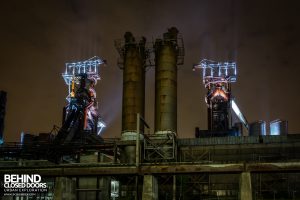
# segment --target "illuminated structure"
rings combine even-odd
[[[208,130],[211,131],[221,131],[221,132],[230,130],[232,128],[232,124],[231,109],[233,110],[239,119],[244,125],[248,130],[248,123],[246,119],[241,112],[234,100],[231,93],[231,83],[236,82],[237,71],[236,62],[217,62],[205,59],[198,64],[193,67],[195,68],[202,68],[202,73],[203,83],[207,89],[207,94],[205,98],[206,103],[208,107]]]
[[[180,60],[180,45],[176,46],[173,39],[169,41],[164,37],[162,44],[168,47],[155,46],[156,59],[159,70],[158,74],[164,77],[156,80],[162,88],[155,94],[160,98],[172,98],[160,107],[155,116],[165,120],[155,128],[153,135],[138,125],[149,127],[143,118],[138,118],[144,113],[136,114],[137,110],[143,108],[144,76],[144,62],[143,40],[139,43],[135,43],[134,38],[126,33],[125,43],[118,43],[117,48],[124,61],[124,89],[123,100],[127,116],[123,117],[122,138],[111,138],[92,143],[96,137],[90,138],[89,143],[76,141],[76,134],[91,135],[89,130],[80,129],[77,122],[83,123],[84,110],[90,102],[90,89],[88,85],[92,82],[87,74],[68,72],[64,74],[71,79],[67,82],[70,89],[68,97],[68,104],[63,126],[58,132],[56,142],[52,142],[44,136],[53,136],[53,133],[41,133],[37,136],[25,134],[23,144],[7,143],[0,146],[0,174],[39,174],[49,187],[49,192],[27,197],[4,196],[4,200],[43,200],[47,199],[52,200],[159,200],[210,200],[214,199],[223,200],[269,200],[280,199],[291,200],[300,199],[300,153],[300,135],[288,134],[272,136],[257,134],[241,137],[234,137],[230,136],[218,137],[214,134],[206,138],[180,138],[161,133],[176,130],[177,122],[175,124],[176,104],[175,85],[167,86],[171,83],[175,84],[176,79],[175,72],[176,58]],[[219,113],[215,110],[214,129],[218,129],[225,124],[230,128],[230,116],[231,108],[239,117],[241,122],[247,125],[246,120],[240,112],[231,95],[230,84],[236,80],[236,66],[232,63],[218,63],[210,61],[204,61],[196,67],[205,69],[204,82],[208,90],[207,99],[208,105],[217,106],[225,104],[225,113]],[[52,155],[47,153],[54,149],[58,152],[58,162],[53,163]],[[257,133],[261,132],[257,126],[261,122],[253,126]],[[228,117],[227,121],[219,120],[223,116]],[[284,124],[280,122],[279,126],[284,128]],[[219,134],[220,131],[209,130]],[[126,159],[122,158],[125,154]]]
[[[65,112],[63,121],[67,121],[66,120],[69,114],[70,115],[72,110],[77,110],[78,108],[83,106],[84,112],[84,118],[83,129],[97,133],[97,135],[100,135],[103,128],[106,126],[104,122],[100,117],[98,113],[98,104],[96,99],[96,95],[95,86],[100,78],[99,69],[99,65],[104,64],[104,61],[99,58],[95,56],[85,61],[76,62],[70,63],[66,63],[66,67],[65,71],[62,75],[65,81],[68,86],[68,91],[69,93],[67,97],[68,104]]]
[[[104,64],[104,63],[105,62],[98,57],[96,56],[84,61],[83,61],[68,63],[65,64],[65,71],[62,75],[65,81],[65,82],[68,86],[69,90],[69,94],[67,98],[69,101],[70,99],[68,98],[72,97],[72,91],[74,94],[74,83],[78,85],[79,81],[83,74],[86,74],[86,78],[90,80],[96,80],[94,81],[100,80],[99,67],[99,65]]]
[[[62,75],[68,87],[68,94],[67,98],[68,104],[65,108],[64,106],[62,125],[54,141],[55,144],[63,144],[76,141],[86,137],[85,134],[90,132],[89,136],[96,135],[100,135],[102,130],[105,126],[105,124],[99,115],[98,110],[98,104],[96,99],[96,95],[95,86],[98,80],[100,80],[99,69],[99,65],[105,63],[99,57],[94,57],[89,60],[71,63],[66,63],[66,67],[65,71]],[[95,137],[91,140],[100,141]]]
[[[287,135],[288,133],[288,122],[285,120],[283,120],[277,119],[270,122],[270,135]]]

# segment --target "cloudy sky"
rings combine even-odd
[[[11,0],[0,3],[0,89],[8,92],[7,112],[5,122],[5,141],[18,141],[21,131],[29,133],[49,132],[54,125],[61,125],[62,108],[66,103],[67,88],[61,76],[66,62],[84,60],[96,55],[108,61],[108,65],[101,68],[102,79],[97,85],[97,96],[100,103],[100,111],[109,126],[104,133],[104,137],[119,137],[121,128],[122,71],[117,66],[118,54],[114,46],[114,39],[123,38],[125,31],[130,31],[136,36],[145,36],[150,44],[172,26],[177,27],[183,36],[186,56],[184,65],[180,66],[178,73],[178,137],[194,137],[194,126],[207,129],[206,106],[204,101],[205,89],[202,83],[200,72],[192,72],[192,65],[204,58],[220,61],[234,60],[238,64],[238,80],[233,87],[233,95],[248,121],[263,120],[268,122],[277,118],[289,120],[289,132],[300,133],[299,77],[300,71],[300,22],[299,7],[296,0],[277,1],[273,0],[187,0],[183,1],[169,0],[70,0]],[[153,130],[154,108],[154,68],[149,68],[147,72],[146,89],[146,118]]]

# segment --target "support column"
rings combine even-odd
[[[157,179],[152,175],[144,175],[143,188],[142,200],[158,200],[158,188]]]
[[[173,175],[173,200],[176,200],[176,175]]]
[[[250,172],[243,172],[242,174],[241,172],[240,179],[240,195],[239,199],[242,200],[252,200],[252,191],[251,180],[251,176]]]

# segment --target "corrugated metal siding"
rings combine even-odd
[[[237,137],[233,136],[225,137],[217,137],[203,138],[183,139],[178,139],[177,141],[179,146],[194,146],[219,145],[223,144],[222,145],[226,144],[230,145],[237,144],[253,144],[266,143],[264,144],[276,143],[299,142],[300,140],[300,134],[296,134],[298,135],[291,135],[283,136],[285,135],[277,136],[247,136],[243,137],[241,136]]]

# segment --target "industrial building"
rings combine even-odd
[[[120,56],[118,64],[123,73],[122,128],[119,139],[102,139],[101,132],[106,125],[99,113],[96,93],[94,88],[100,78],[99,66],[106,62],[98,57],[83,61],[67,63],[65,71],[62,75],[68,88],[67,105],[63,110],[62,124],[60,128],[54,127],[51,133],[42,133],[38,135],[24,134],[20,143],[3,143],[0,147],[0,174],[39,174],[47,185],[47,192],[40,192],[33,195],[6,195],[13,192],[5,191],[2,179],[2,199],[13,200],[41,199],[68,200],[215,200],[223,199],[234,200],[300,199],[300,135],[289,134],[287,120],[271,121],[269,134],[264,121],[250,123],[239,109],[230,86],[237,81],[236,62],[217,62],[205,59],[193,67],[202,71],[203,83],[208,92],[205,98],[207,106],[208,130],[201,130],[195,126],[195,138],[185,139],[178,138],[177,125],[177,90],[177,74],[178,66],[184,63],[184,46],[182,37],[176,27],[171,27],[161,38],[157,38],[154,42],[147,42],[145,37],[137,38],[130,32],[126,32],[123,39],[115,41],[115,46]],[[155,66],[155,125],[153,134],[148,131],[149,127],[145,118],[145,73],[148,66]],[[0,92],[0,142],[3,134],[6,97],[6,93]]]

